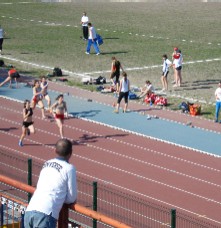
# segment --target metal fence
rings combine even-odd
[[[113,187],[112,185],[103,183],[98,183],[97,188],[97,211],[107,215],[112,218],[124,222],[132,227],[141,228],[145,228],[171,227],[171,208],[166,207],[146,199],[128,193]],[[2,174],[20,181],[24,183],[28,183],[28,158],[22,155],[18,155],[15,151],[11,151],[0,146],[0,172]],[[94,197],[93,180],[79,176],[77,177],[78,187],[78,203],[88,208],[93,209]],[[195,228],[219,228],[219,226],[211,223],[204,218],[199,218],[190,216],[180,211],[176,213],[176,227]],[[84,216],[74,211],[69,211],[70,221],[76,221],[84,227],[93,227],[94,221],[90,218]],[[0,184],[0,189],[27,202],[28,198],[27,193],[11,189],[11,187]],[[38,178],[43,162],[32,161],[32,186],[36,186]],[[98,228],[103,228],[108,226],[98,222],[96,226]]]

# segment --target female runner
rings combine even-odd
[[[47,81],[45,76],[42,76],[41,78],[41,82],[40,86],[42,91],[43,98],[47,101],[48,107],[49,110],[51,105],[51,100],[48,94],[48,90],[47,92],[48,86],[48,81]]]
[[[44,104],[42,100],[43,98],[42,92],[43,92],[40,86],[40,84],[38,80],[35,80],[34,83],[33,90],[33,94],[32,103],[33,109],[35,108],[37,104],[40,106],[42,114],[42,119],[45,119]]]
[[[33,111],[29,100],[25,100],[24,102],[23,115],[22,132],[22,134],[19,141],[19,146],[23,147],[23,139],[24,139],[26,135],[30,135],[30,133],[35,133],[35,129],[33,124],[34,122],[32,120]]]
[[[51,106],[50,111],[52,113],[53,113],[53,109],[55,109],[55,111],[54,115],[57,125],[58,126],[61,138],[64,138],[63,123],[64,125],[64,117],[68,118],[67,106],[65,100],[64,102],[63,94],[61,94],[56,98],[56,102]]]

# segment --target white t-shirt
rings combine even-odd
[[[174,62],[175,68],[182,66],[182,64],[183,58],[181,53],[180,52],[180,57],[178,59],[174,59],[173,64]]]
[[[163,61],[163,69],[162,70],[164,73],[169,71],[169,68],[172,63],[171,62],[169,59],[167,59]]]
[[[216,101],[220,101],[221,103],[221,88],[219,88],[221,87],[217,88],[215,92],[216,100]]]
[[[36,190],[33,195],[29,204],[26,211],[36,211],[44,213],[48,215],[52,213],[52,217],[58,220],[60,210],[64,203],[70,204],[76,201],[77,195],[76,171],[75,167],[64,160],[59,158],[54,158],[44,163],[42,170],[41,170]]]
[[[148,84],[150,85],[146,84],[146,87],[148,91],[153,92],[154,92],[154,88],[152,84]]]
[[[82,16],[81,20],[82,24],[82,26],[88,26],[89,19],[88,16]]]
[[[122,87],[121,88],[121,92],[128,92],[129,90],[129,81],[127,78],[126,82],[123,78],[121,81]]]
[[[96,32],[94,27],[90,27],[89,30],[89,35],[88,39],[95,39],[96,37]]]

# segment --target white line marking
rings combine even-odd
[[[137,178],[143,179],[143,180],[151,182],[155,184],[161,185],[167,188],[173,189],[173,190],[181,192],[191,196],[205,200],[216,204],[221,205],[221,202],[215,200],[210,198],[205,197],[201,195],[181,189],[177,187],[167,184],[163,182],[152,179],[138,174],[133,173],[129,171],[116,167],[112,166],[108,164],[91,159],[90,158],[75,154],[73,154],[73,156],[87,161],[98,165],[103,166],[110,169],[115,170],[121,173],[124,173]],[[1,120],[7,122],[18,125],[19,127],[20,123],[20,122],[9,120],[5,118],[0,117]],[[58,136],[58,135],[47,131],[41,130],[43,129],[36,128],[37,131],[43,133],[55,136],[59,137]],[[51,146],[48,146],[44,144],[30,139],[26,139],[26,141],[30,141],[33,143],[42,145],[52,149],[53,148],[55,147]],[[12,134],[14,133],[5,132],[1,131],[2,134],[6,134],[14,137],[19,138],[19,136]]]
[[[201,216],[201,215],[191,211],[185,209],[176,205],[168,203],[164,201],[157,199],[153,197],[148,196],[138,192],[134,191],[130,189],[125,188],[121,186],[117,185],[113,183],[110,184],[120,189],[122,189],[132,193],[146,198],[149,199],[153,200],[159,203],[162,203],[169,206],[173,208],[179,209],[183,211],[187,212],[196,216]],[[102,179],[100,179],[96,177],[79,172],[78,173],[82,175],[91,178],[89,179],[100,181],[107,184],[108,185],[107,181],[106,181]],[[204,219],[206,219],[213,222],[220,224],[221,224],[221,222],[219,221],[217,221],[213,219],[207,217]]]

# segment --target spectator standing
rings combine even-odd
[[[66,139],[61,139],[57,141],[55,150],[57,157],[53,159],[46,161],[43,166],[40,174],[36,189],[26,210],[25,216],[24,220],[25,228],[33,228],[37,227],[52,228],[56,228],[57,221],[59,216],[59,213],[64,203],[69,204],[76,204],[77,194],[76,171],[74,166],[69,163],[72,153],[72,142]]]
[[[177,53],[175,52],[179,49],[176,47],[174,47],[174,50],[172,54],[172,59],[174,74],[174,81],[173,79],[172,84],[176,84],[176,80],[177,82],[176,77],[176,73],[174,63],[174,55]]]
[[[162,91],[167,91],[168,89],[168,82],[167,77],[169,72],[169,68],[172,64],[170,60],[168,58],[166,54],[165,54],[161,57],[163,57],[163,66],[161,80],[163,89],[162,87]]]
[[[32,121],[33,111],[29,100],[25,100],[24,102],[23,115],[22,132],[22,134],[19,141],[19,146],[22,147],[23,145],[23,139],[24,139],[26,135],[30,135],[30,133],[35,133],[35,129],[33,124],[34,122]]]
[[[83,15],[81,19],[81,22],[83,34],[83,39],[86,40],[88,39],[88,25],[89,19],[86,13],[87,12],[83,12]]]
[[[97,37],[95,28],[94,28],[90,22],[88,24],[88,30],[89,34],[87,47],[86,50],[86,54],[90,54],[90,50],[92,43],[94,48],[97,56],[98,54],[99,56],[100,52],[99,48],[97,44]]]
[[[117,58],[113,56],[112,59],[111,70],[110,79],[112,83],[112,84],[114,87],[116,82],[117,92],[119,88],[118,89],[119,85],[120,70],[120,68],[123,72],[124,70],[119,60],[115,59]],[[114,83],[114,79],[115,77],[115,81]]]
[[[174,86],[172,87],[180,87],[182,82],[181,70],[182,70],[183,57],[181,53],[181,50],[177,49],[175,52],[175,54],[173,56],[174,62],[173,60],[175,75],[176,81]]]
[[[119,113],[119,108],[121,100],[124,98],[125,103],[123,111],[123,113],[126,113],[127,112],[128,104],[128,97],[130,89],[130,82],[127,78],[127,73],[125,72],[122,73],[123,78],[120,82],[119,91],[119,95],[117,103],[116,108],[114,111],[115,113]]]
[[[3,44],[5,31],[4,30],[1,26],[0,24],[0,55],[2,55],[2,48],[3,50],[2,46]]]
[[[215,122],[216,122],[220,121],[218,120],[219,118],[219,114],[221,107],[221,81],[219,82],[219,86],[215,91],[216,106],[215,115]],[[221,124],[221,121],[220,122]]]

